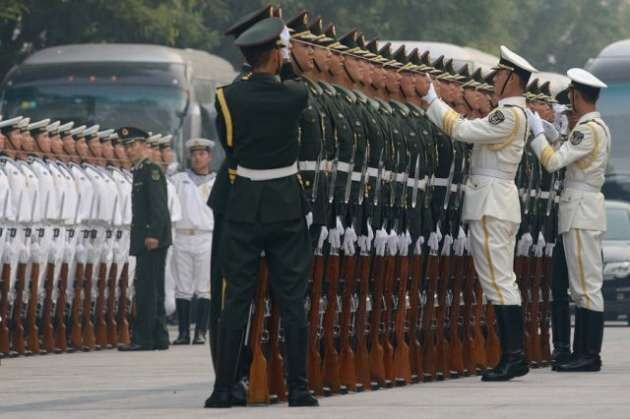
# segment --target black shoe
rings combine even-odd
[[[132,343],[128,345],[122,345],[118,347],[118,350],[123,352],[130,351],[152,351],[155,349],[151,346],[146,346]]]
[[[247,406],[247,384],[243,381],[239,381],[233,386],[231,395],[232,401],[233,406]]]
[[[572,354],[568,348],[562,348],[556,347],[553,352],[551,356],[551,369],[555,372],[558,366],[569,362],[573,360]]]
[[[206,337],[209,321],[210,304],[210,300],[203,298],[197,300],[197,307],[194,338],[192,343],[197,345],[206,343]]]
[[[176,340],[173,341],[173,345],[186,345],[190,344],[190,301],[182,299],[176,299],[176,309],[178,322],[178,326],[179,334]]]
[[[571,359],[570,341],[571,323],[569,305],[568,300],[552,301],[551,321],[553,346],[554,348],[551,357],[551,364],[552,370],[555,370],[558,365],[569,362]]]
[[[581,308],[581,328],[583,343],[583,348],[582,353],[574,357],[572,361],[557,366],[556,371],[561,372],[596,372],[601,370],[602,363],[600,356],[601,348],[603,337],[603,313],[589,310]]]
[[[285,327],[285,346],[286,350],[288,379],[287,378],[288,396],[288,403],[290,407],[311,407],[320,406],[317,400],[311,393],[309,389],[306,370],[307,332],[307,328]]]
[[[528,363],[523,350],[523,334],[522,311],[521,306],[493,305],[499,330],[499,335],[501,343],[502,355],[500,362],[495,368],[488,370],[482,374],[482,381],[488,382],[501,381],[507,381],[513,378],[526,375],[529,371]]]
[[[156,345],[154,349],[157,350],[163,351],[164,350],[168,350],[169,348],[169,344],[164,344],[162,345]]]
[[[216,377],[212,394],[206,401],[204,405],[205,408],[230,408],[235,404],[232,396],[236,379],[237,366],[242,344],[243,330],[239,329],[235,330],[230,330],[223,326],[220,326],[218,340],[219,349],[217,365]]]

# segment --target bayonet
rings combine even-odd
[[[354,170],[355,160],[357,145],[357,136],[355,132],[353,135],[353,142],[351,158],[349,164],[348,171],[346,177],[346,181],[344,193],[344,204],[348,204],[351,195],[352,175]]]
[[[363,204],[364,198],[364,189],[367,182],[368,161],[370,152],[370,146],[368,141],[366,144],[366,149],[364,154],[363,165],[361,170],[360,185],[358,200],[359,207]]]
[[[412,193],[412,201],[411,205],[415,210],[419,187],[420,165],[420,152],[418,152],[418,153],[415,164],[414,171],[414,183]]]
[[[328,200],[331,205],[334,201],[334,195],[337,175],[339,159],[340,148],[337,139],[336,129],[334,134],[336,149],[335,154],[332,165],[330,182],[329,195]]]
[[[314,176],[312,193],[311,200],[314,203],[317,197],[319,186],[319,181],[321,169],[321,164],[325,147],[325,130],[324,117],[323,113],[320,113],[320,123],[321,133],[320,150],[317,158],[315,174]]]
[[[373,203],[376,208],[379,204],[379,198],[380,192],[382,188],[382,180],[384,172],[384,153],[385,147],[383,146],[380,153],[378,165],[378,169],[376,182],[374,198]]]

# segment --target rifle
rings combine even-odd
[[[542,363],[540,327],[540,308],[539,304],[540,298],[540,286],[543,274],[543,256],[544,248],[534,254],[535,264],[534,274],[532,280],[531,297],[530,302],[531,306],[530,313],[529,333],[531,340],[531,361],[533,362],[533,366],[538,366]]]
[[[10,354],[8,318],[9,304],[8,297],[9,299],[10,275],[10,264],[5,262],[2,266],[2,270],[0,278],[0,354],[6,355]]]
[[[117,325],[118,327],[118,343],[125,345],[130,343],[130,337],[128,315],[128,302],[127,293],[129,282],[129,262],[125,262],[123,266],[119,283],[120,293],[119,292],[118,313]]]
[[[469,282],[469,286],[474,289],[474,296],[475,302],[473,328],[473,357],[475,364],[475,368],[481,371],[485,370],[487,366],[487,356],[485,348],[485,339],[481,327],[481,321],[483,309],[483,296],[480,283],[477,279],[473,259],[470,254],[467,258],[467,274]]]
[[[383,292],[385,268],[385,256],[377,252],[374,263],[374,268],[372,272],[374,285],[372,309],[370,323],[370,370],[372,381],[376,382],[379,387],[386,385],[385,374],[384,355],[384,349],[381,343],[380,338],[382,307],[384,295]]]
[[[352,254],[345,254],[343,262],[343,281],[342,307],[339,342],[340,350],[339,356],[340,368],[339,372],[341,385],[345,385],[349,391],[363,390],[363,384],[357,381],[354,353],[351,346],[351,337],[350,335],[353,299],[355,276],[356,257],[354,253]]]
[[[73,299],[71,307],[71,347],[75,350],[82,349],[83,345],[82,314],[82,305],[81,294],[84,287],[83,285],[85,273],[85,264],[77,261],[75,272],[74,290]]]
[[[447,298],[450,273],[450,242],[445,238],[443,246],[443,250],[440,259],[440,268],[438,288],[437,306],[435,310],[436,324],[436,331],[435,335],[436,343],[435,349],[436,355],[436,361],[437,375],[438,379],[445,379],[450,378],[450,373],[449,358],[450,350],[445,331],[446,327]]]
[[[322,291],[322,283],[324,271],[324,258],[322,253],[322,249],[319,247],[315,250],[314,257],[310,303],[309,322],[308,355],[307,360],[309,383],[312,390],[318,395],[323,394],[323,385],[322,368],[320,350],[319,328],[320,324],[319,320],[320,316],[320,303]]]
[[[388,244],[389,252],[385,258],[384,296],[383,297],[384,306],[383,317],[383,331],[382,342],[384,353],[385,383],[387,387],[391,386],[395,381],[394,366],[394,349],[390,339],[392,319],[392,313],[394,302],[393,289],[396,272],[396,256],[397,252],[395,248],[393,250]]]
[[[56,329],[54,333],[55,345],[54,343],[56,353],[67,352],[67,337],[66,314],[66,296],[69,268],[68,263],[64,261],[61,266],[58,288],[59,295],[57,301],[55,317],[56,321]]]
[[[96,340],[94,326],[92,319],[92,288],[93,266],[93,262],[87,262],[84,269],[83,284],[83,290],[84,294],[83,303],[83,309],[82,313],[83,317],[83,324],[82,329],[83,333],[82,338],[82,351],[90,351],[94,349],[101,349],[96,347]],[[88,232],[94,239],[97,234],[95,230]]]
[[[107,347],[110,348],[116,347],[118,342],[118,326],[116,320],[116,284],[118,276],[118,264],[114,261],[110,268],[107,289],[108,287],[107,310]]]
[[[105,294],[106,286],[107,264],[102,261],[99,266],[97,281],[97,286],[98,292],[95,307],[95,316],[96,320],[95,329],[96,342],[97,348],[106,348],[108,343],[108,328],[105,319]]]
[[[54,334],[54,330],[52,322],[52,310],[53,300],[52,296],[54,284],[54,273],[55,267],[54,263],[49,262],[47,265],[44,285],[45,291],[45,296],[43,304],[41,322],[43,341],[45,350],[50,353],[54,351],[55,347]]]
[[[431,243],[438,241],[437,232],[432,232],[433,239],[429,239],[430,248],[427,260],[427,276],[426,299],[422,319],[423,346],[424,352],[423,366],[424,376],[424,381],[431,381],[437,377],[437,368],[436,349],[434,332],[435,298],[438,280],[439,270],[439,260],[437,243]]]
[[[286,400],[286,386],[284,378],[284,362],[280,348],[280,316],[278,304],[272,297],[271,302],[271,314],[269,322],[269,358],[268,381],[270,396],[277,402]]]
[[[261,338],[264,326],[265,308],[265,302],[268,286],[268,275],[266,259],[261,257],[258,274],[258,285],[256,293],[254,316],[251,326],[250,346],[252,349],[252,362],[250,368],[249,383],[250,383],[247,401],[250,404],[270,404],[270,398],[267,372],[267,361],[262,349]]]
[[[359,260],[360,270],[359,298],[356,316],[356,323],[355,327],[356,335],[356,349],[355,358],[356,364],[355,369],[357,376],[357,382],[362,384],[363,389],[370,388],[374,390],[378,388],[376,385],[372,385],[370,374],[370,357],[368,351],[366,337],[367,315],[367,305],[369,290],[369,279],[371,263],[371,256],[368,249],[361,249]]]
[[[15,296],[13,308],[13,334],[12,338],[13,348],[16,353],[20,355],[27,354],[27,351],[25,345],[24,333],[23,316],[22,317],[24,292],[26,284],[26,263],[20,262],[17,266],[17,273],[16,271],[17,279],[15,285]]]
[[[410,348],[405,337],[405,328],[407,317],[407,285],[409,278],[409,263],[408,248],[402,244],[400,251],[399,263],[398,270],[400,279],[397,298],[398,303],[394,330],[396,345],[394,356],[394,373],[396,384],[400,386],[412,382],[410,360]],[[406,190],[406,179],[404,183]]]
[[[339,373],[339,359],[334,340],[334,335],[337,312],[337,290],[340,267],[340,257],[337,248],[331,247],[327,262],[328,263],[326,276],[328,284],[327,292],[326,305],[324,316],[324,325],[323,336],[324,348],[323,371],[323,388],[324,394],[333,393],[338,393],[341,388],[341,383]]]
[[[39,329],[37,323],[38,288],[38,282],[40,267],[38,262],[33,262],[31,268],[31,272],[29,284],[29,299],[27,307],[27,338],[29,351],[33,354],[38,354],[42,353],[39,340]]]

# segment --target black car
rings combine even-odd
[[[610,320],[616,320],[623,316],[630,326],[630,204],[619,201],[606,201],[607,223],[607,231],[603,240],[604,274],[603,293],[605,304],[605,319]]]

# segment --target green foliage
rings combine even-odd
[[[630,0],[390,0],[283,0],[284,18],[290,18],[303,9],[310,9],[314,17],[321,14],[326,22],[336,22],[339,35],[357,26],[369,37],[377,36],[382,39],[439,41],[474,47],[496,54],[499,44],[508,45],[526,57],[541,70],[562,71],[571,66],[582,66],[589,57],[595,56],[602,47],[619,39],[630,38]],[[236,63],[240,60],[238,52],[232,45],[232,39],[223,37],[223,29],[240,16],[267,3],[260,0],[0,0],[0,75],[33,51],[51,45],[88,42],[126,42],[151,43],[202,49],[219,54]]]

